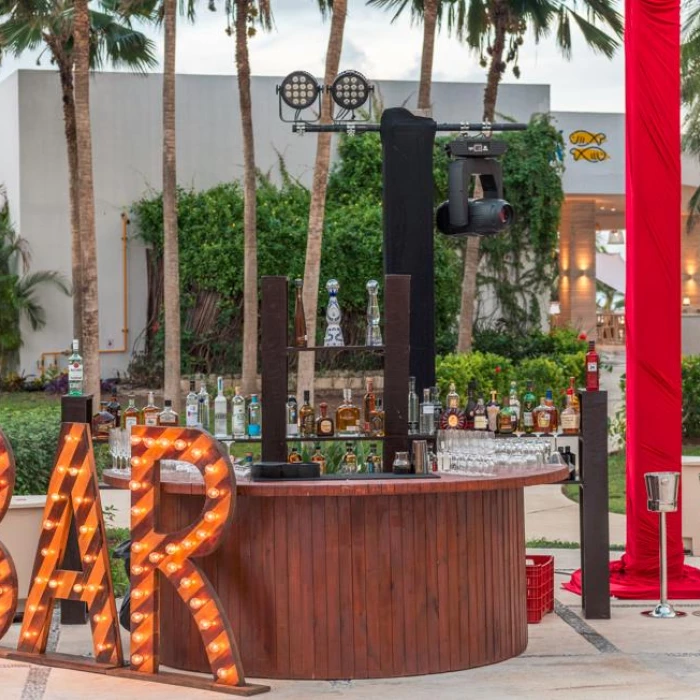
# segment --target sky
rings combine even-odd
[[[579,32],[573,36],[573,59],[567,63],[556,48],[552,37],[546,37],[536,44],[533,37],[527,36],[520,55],[521,78],[517,80],[509,73],[504,81],[524,84],[549,84],[551,88],[551,108],[557,111],[619,112],[624,111],[624,61],[621,47],[612,61],[589,50]],[[411,26],[410,18],[402,18],[391,24],[391,13],[365,6],[365,0],[347,0],[349,5],[341,65],[341,69],[353,68],[362,72],[371,80],[418,80],[422,39],[421,26]],[[321,17],[315,0],[272,0],[276,28],[270,33],[258,33],[250,42],[252,74],[283,76],[296,69],[305,70],[322,77],[329,26]],[[206,1],[199,2],[197,20],[193,25],[181,18],[178,28],[177,72],[193,74],[234,74],[234,40],[226,35],[222,0],[217,0],[218,12],[208,11]],[[442,32],[437,41],[434,68],[434,81],[484,82],[486,71],[479,66],[477,57],[455,39]],[[36,68],[36,54],[18,59],[6,58],[0,68],[0,80],[17,67]],[[158,30],[146,29],[153,36],[162,51]],[[45,56],[40,60],[43,68],[52,68]]]

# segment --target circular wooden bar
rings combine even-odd
[[[196,561],[213,583],[227,611],[238,642],[246,676],[256,678],[303,679],[384,678],[462,670],[502,661],[524,652],[527,642],[523,487],[561,481],[569,476],[567,467],[554,467],[533,473],[513,471],[508,477],[473,478],[450,475],[421,480],[285,482],[261,483],[238,481],[235,523],[217,552]],[[188,610],[166,582],[162,587],[161,663],[171,667],[193,671],[209,671],[201,641]],[[175,473],[162,472],[160,526],[163,531],[177,530],[195,521],[204,503],[203,487]],[[105,482],[125,489],[129,477],[117,472],[105,472]]]

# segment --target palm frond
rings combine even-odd
[[[569,9],[569,13],[573,18],[584,37],[588,45],[595,51],[603,54],[608,58],[612,58],[620,44],[617,40],[573,10]]]

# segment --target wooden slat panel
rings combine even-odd
[[[313,562],[314,556],[312,530],[312,499],[294,498],[293,507],[299,514],[299,536],[301,569],[299,573],[300,589],[300,597],[296,608],[298,612],[297,625],[303,641],[297,650],[300,655],[300,660],[298,676],[302,678],[314,677],[316,673],[314,634],[314,593]],[[293,609],[297,601],[290,599],[290,605]]]
[[[261,536],[260,546],[262,550],[262,579],[257,583],[260,592],[258,600],[263,613],[260,619],[260,631],[262,636],[261,657],[261,667],[274,669],[276,662],[275,590],[275,556],[274,539],[275,535],[274,526],[274,502],[268,499],[249,499],[255,501],[260,501],[260,519],[258,525]]]
[[[379,592],[377,614],[380,637],[380,656],[381,676],[396,676],[394,661],[393,589],[392,570],[392,524],[391,499],[376,497],[371,498],[377,503],[378,519],[378,572],[376,584]]]
[[[426,495],[411,496],[413,515],[414,554],[415,565],[414,576],[416,621],[415,628],[417,673],[421,675],[429,673],[430,668],[428,628],[427,617],[428,595],[426,551]]]
[[[470,626],[469,613],[470,587],[470,569],[468,565],[469,545],[468,514],[468,496],[464,494],[454,495],[456,502],[456,534],[458,539],[457,548],[458,553],[459,591],[459,610],[454,610],[453,614],[458,618],[460,633],[460,667],[464,668],[470,665],[471,646],[475,630]]]
[[[276,664],[275,671],[278,677],[290,677],[290,630],[289,587],[289,569],[287,531],[287,521],[288,499],[275,499],[274,504],[275,569],[276,577],[274,584],[275,590]]]
[[[324,511],[325,521],[325,539],[326,549],[325,553],[326,569],[325,589],[327,616],[328,656],[328,678],[343,678],[341,661],[342,655],[345,651],[342,646],[341,624],[339,543],[339,498],[326,498]],[[316,624],[323,624],[320,620]],[[323,590],[319,594],[324,595]]]
[[[389,535],[391,543],[391,564],[392,618],[393,675],[404,675],[406,666],[405,657],[405,630],[404,625],[405,613],[403,579],[403,570],[404,560],[402,544],[402,528],[400,498],[391,498],[390,503],[390,526]]]
[[[365,510],[364,499],[355,498],[350,500],[351,508],[351,524],[352,581],[353,645],[352,649],[355,660],[354,669],[354,678],[366,678],[368,673],[368,645],[366,588],[366,573]]]
[[[446,609],[449,621],[450,647],[450,670],[456,670],[462,667],[460,663],[460,647],[461,643],[460,632],[460,609],[459,600],[460,592],[459,588],[460,580],[459,554],[457,529],[457,498],[456,494],[450,494],[446,499],[448,551],[448,575],[449,595]],[[473,586],[470,580],[469,587]],[[469,573],[476,572],[472,569]]]
[[[314,646],[315,652],[314,673],[317,677],[324,678],[328,677],[329,645],[327,619],[326,563],[325,503],[325,499],[313,499],[311,504],[312,514],[312,529],[311,536],[313,544],[313,577],[314,581],[313,598],[314,628]]]
[[[364,575],[365,583],[366,621],[367,635],[367,677],[374,678],[381,676],[381,643],[380,614],[374,614],[381,609],[380,602],[380,588],[384,582],[380,577],[380,566],[379,543],[380,538],[387,539],[385,534],[379,529],[379,509],[382,504],[382,499],[375,497],[367,497],[362,499],[364,506],[364,545],[366,550]]]
[[[400,496],[401,510],[403,557],[402,571],[403,577],[404,599],[405,669],[406,674],[412,675],[417,673],[416,583],[416,566],[414,542],[414,525],[413,512],[415,496]]]
[[[438,595],[438,614],[439,636],[440,668],[441,673],[451,669],[450,646],[449,563],[449,548],[447,526],[447,498],[436,496],[437,565]]]
[[[428,673],[436,673],[440,671],[440,633],[438,568],[437,515],[436,496],[428,493],[425,497],[425,534],[424,538],[425,546],[426,596],[426,619],[428,654]]]
[[[347,497],[338,498],[338,523],[339,545],[338,549],[339,569],[340,615],[341,666],[342,678],[353,678],[355,671],[354,646],[353,609],[352,562],[352,546],[350,526],[351,522],[351,499]]]

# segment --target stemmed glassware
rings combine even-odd
[[[109,437],[109,444],[110,454],[112,458],[112,468],[116,470],[130,470],[131,449],[130,430],[117,428],[110,430]]]

